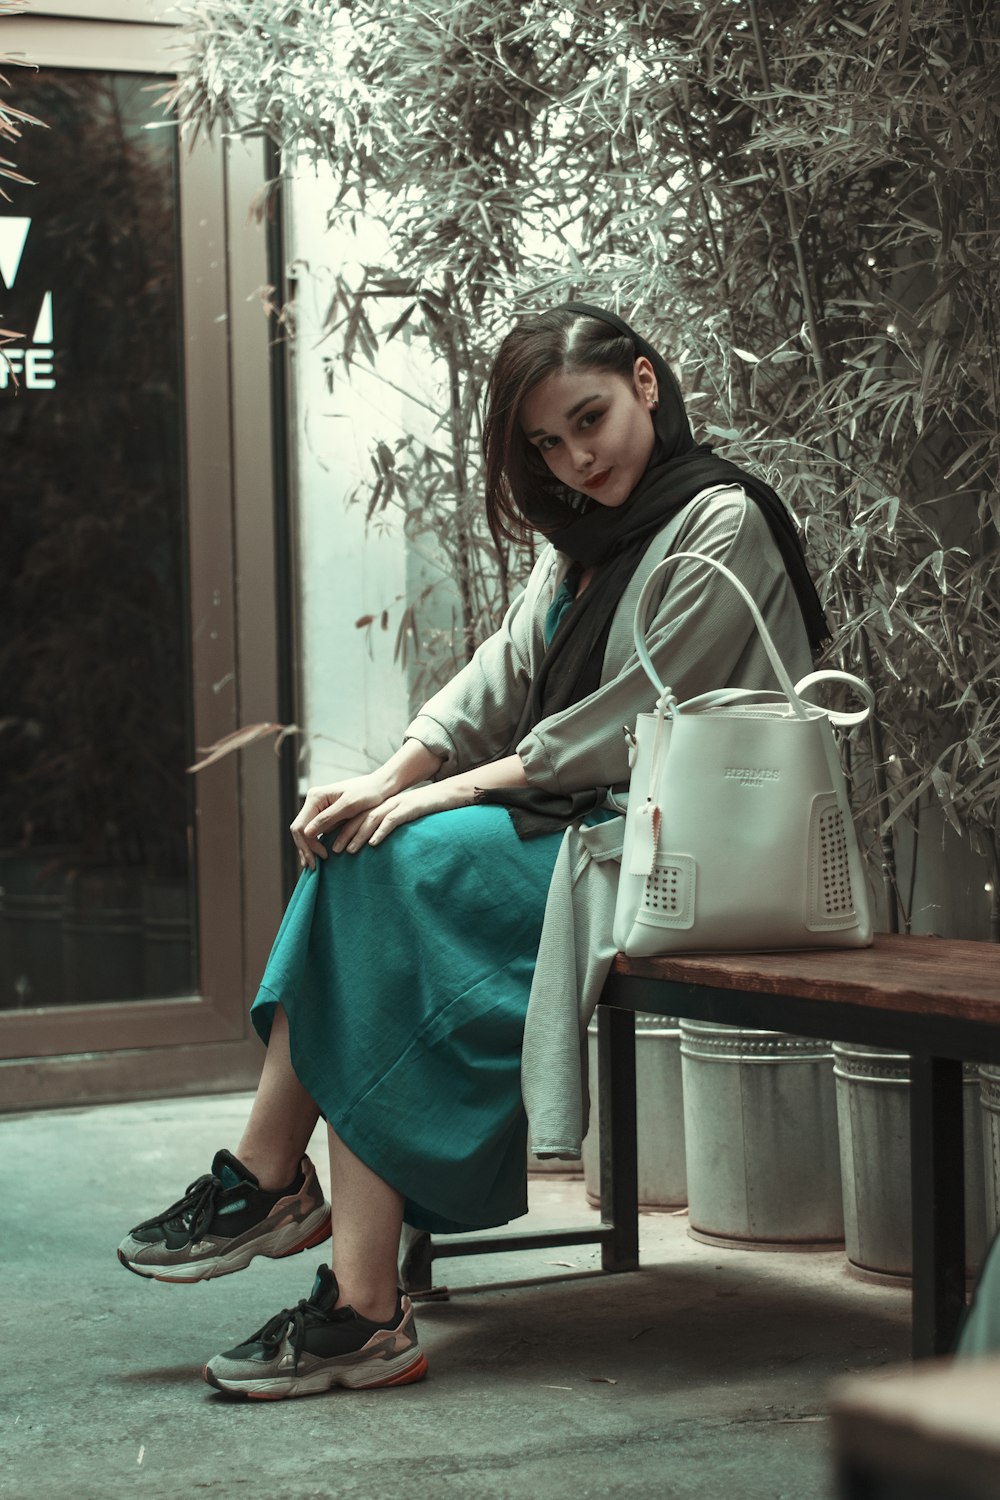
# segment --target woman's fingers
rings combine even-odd
[[[333,847],[333,852],[357,853],[368,843],[377,844],[393,827],[406,820],[406,816],[400,816],[400,804],[402,799],[393,798],[344,822],[338,831]]]
[[[337,829],[336,853],[341,851],[357,831],[357,825],[363,817],[383,804],[393,779],[382,770],[337,783],[309,788],[307,792],[301,810],[289,828],[303,867],[315,868],[316,859],[327,857],[328,849],[321,841],[322,837]]]
[[[377,846],[396,828],[434,812],[440,811],[450,804],[441,786],[431,785],[412,789],[390,798],[364,816],[345,826],[338,835],[335,847],[337,853],[344,847],[350,853],[355,853],[367,843]]]
[[[378,845],[398,826],[454,804],[440,785],[426,785],[396,794],[373,805],[358,807],[358,797],[338,793],[323,809],[311,808],[308,796],[301,814],[291,826],[292,835],[299,850],[303,865],[315,869],[315,858],[326,858],[329,852],[355,854],[368,844]],[[330,849],[321,844],[319,834],[336,830]]]
[[[292,836],[298,852],[300,867],[314,869],[317,859],[327,859],[328,851],[318,838],[308,837],[302,833],[295,830],[293,825]]]
[[[327,789],[322,792],[309,792],[299,814],[290,826],[290,832],[302,860],[313,869],[315,858],[326,858],[329,851],[321,841],[322,835],[328,833],[348,816],[350,811],[349,801],[334,789]]]
[[[372,812],[363,812],[342,822],[338,830],[332,846],[333,853],[339,854],[349,847],[351,853],[368,841],[366,836],[357,841],[360,831],[372,816]]]
[[[377,828],[373,830],[369,843],[375,846],[382,842],[396,828],[408,822],[421,815],[418,810],[408,810],[407,806],[398,804],[388,807]]]
[[[317,859],[327,859],[330,851],[322,841],[322,836],[341,824],[342,829],[351,826],[350,812],[352,799],[346,796],[335,787],[309,790],[301,810],[290,826],[291,835],[298,851],[301,868],[315,869]],[[340,847],[336,847],[334,852],[340,852]]]
[[[310,789],[306,795],[302,807],[290,825],[290,830],[293,840],[302,853],[302,843],[307,825],[312,821],[318,811],[329,801],[329,797],[324,798],[318,790]]]
[[[335,827],[362,816],[378,804],[367,798],[345,792],[327,800],[326,805],[314,809],[311,815],[305,817],[303,824],[303,831],[307,837],[317,838],[322,834],[328,833]]]
[[[302,808],[290,826],[291,836],[298,851],[301,868],[315,869],[317,859],[327,859],[328,851],[319,839],[319,832],[314,825],[317,814],[337,796],[336,788],[314,789],[308,790]]]

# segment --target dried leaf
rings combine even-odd
[[[249,745],[264,737],[282,732],[285,727],[277,723],[264,722],[244,727],[229,734],[207,747],[198,747],[200,752],[205,758],[186,768],[189,774],[199,771],[216,762],[225,756]]]

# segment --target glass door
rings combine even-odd
[[[188,157],[162,112],[167,32],[162,25],[52,19],[5,22],[4,46],[39,64],[37,72],[17,69],[14,103],[45,123],[25,130],[16,165],[36,185],[18,186],[0,207],[0,326],[20,333],[0,364],[0,987],[0,1107],[248,1082],[259,1061],[245,1022],[246,995],[264,931],[280,916],[278,771],[266,772],[245,827],[239,762],[226,760],[197,778],[187,772],[201,747],[256,716],[277,717],[276,590],[270,472],[266,334],[232,309],[266,281],[263,233],[238,244],[227,230],[229,198],[245,192],[239,225],[245,222],[253,165],[216,147]],[[240,854],[249,845],[267,850],[275,866],[248,869]],[[253,621],[239,617],[241,563],[252,592]],[[241,644],[256,650],[241,666]]]
[[[19,79],[18,103],[48,126],[26,133],[18,165],[37,185],[0,214],[0,275],[4,291],[4,325],[23,333],[0,364],[0,439],[3,449],[3,586],[0,590],[0,679],[4,684],[4,726],[0,738],[0,1008],[7,1010],[194,994],[198,940],[194,894],[193,785],[184,772],[191,750],[181,352],[177,138],[172,130],[155,129],[158,78],[140,73],[61,69]]]

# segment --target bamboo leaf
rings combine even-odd
[[[234,752],[246,747],[262,738],[281,732],[284,727],[277,723],[262,722],[243,727],[223,737],[207,747],[197,747],[204,758],[187,768],[189,775],[202,770]]]
[[[954,784],[945,774],[938,765],[931,770],[931,781],[937,794],[943,813],[953,828],[955,832],[961,835],[962,829],[956,814],[954,806],[954,799],[955,789]]]
[[[897,7],[899,35],[897,59],[900,69],[904,66],[905,55],[909,39],[909,32],[911,9],[911,0],[897,0]]]
[[[413,301],[393,323],[387,332],[384,336],[386,343],[390,342],[395,336],[409,321],[417,307],[417,303]]]

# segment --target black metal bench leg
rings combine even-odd
[[[962,1070],[961,1061],[913,1055],[910,1066],[912,1223],[913,1227],[913,1356],[918,1359],[950,1352],[965,1305],[965,1238]]]
[[[404,1223],[401,1234],[398,1262],[399,1286],[409,1294],[425,1294],[431,1291],[433,1282],[433,1243],[429,1232],[415,1229]]]
[[[601,1212],[603,1221],[612,1227],[612,1235],[602,1246],[602,1266],[605,1271],[635,1270],[639,1265],[635,1063],[635,1021],[634,1012],[598,1005],[599,1110],[601,1137],[600,1162]]]

